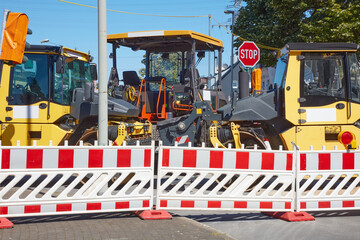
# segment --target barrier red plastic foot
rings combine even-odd
[[[138,211],[134,212],[138,217],[144,220],[155,220],[168,219],[172,219],[172,217],[167,211],[163,210],[144,210],[142,211]]]
[[[287,221],[291,222],[300,221],[313,221],[315,220],[314,216],[313,216],[306,212],[262,212],[262,213],[271,217]]]
[[[9,228],[13,228],[14,226],[14,225],[11,221],[6,218],[0,218],[0,229]]]

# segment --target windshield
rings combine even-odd
[[[87,82],[92,82],[91,78],[90,63],[81,61],[73,58],[67,58],[65,61],[65,70],[63,74],[56,73],[55,71],[56,67],[54,67],[54,94],[53,101],[60,104],[66,105],[70,104],[72,91],[76,88],[83,88],[86,81]]]
[[[68,105],[70,104],[72,91],[76,88],[83,88],[85,82],[92,82],[91,78],[90,63],[81,61],[73,58],[67,58],[65,62],[65,70],[64,74],[56,73],[56,60],[57,56],[44,54],[25,54],[28,59],[29,60],[25,63],[17,65],[13,68],[10,91],[9,95],[11,96],[9,103],[11,105],[27,105],[42,101],[48,101],[49,97],[49,75],[53,79],[50,91],[51,101],[59,104]],[[49,62],[54,63],[55,67],[49,66]]]
[[[150,77],[160,77],[158,76],[164,77],[167,81],[171,81],[178,82],[180,81],[181,61],[182,57],[180,52],[174,52],[170,53],[161,53],[157,54],[153,53],[150,54]]]
[[[345,98],[345,82],[346,78],[345,73],[345,55],[342,53],[303,53],[305,58],[302,62],[301,69],[301,75],[302,77],[301,82],[302,96],[307,100],[301,105],[306,106],[316,106],[331,103]]]
[[[9,94],[11,97],[9,103],[11,105],[27,105],[31,104],[48,99],[49,95],[48,88],[49,90],[49,74],[48,55],[40,54],[25,54],[28,59],[27,63],[24,63],[17,65],[13,68],[13,75],[11,81],[10,93]]]

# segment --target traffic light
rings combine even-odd
[[[3,17],[6,19],[6,24],[2,34],[3,38],[2,39],[2,44],[1,49],[0,60],[14,64],[21,64],[23,60],[24,53],[26,42],[26,36],[29,32],[30,35],[32,30],[28,29],[28,25],[29,21],[27,15],[23,13],[17,13],[9,12],[7,16]]]

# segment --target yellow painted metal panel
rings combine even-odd
[[[300,88],[299,84],[300,80],[300,61],[296,59],[298,55],[290,55],[289,60],[286,79],[285,90],[285,118],[293,124],[298,126],[299,115],[298,110],[300,107],[300,103],[299,105],[298,99],[300,96]]]
[[[337,124],[347,124],[349,123],[347,117],[347,109],[346,107],[342,109],[337,109],[336,106],[338,104],[344,104],[345,107],[348,104],[344,101],[341,101],[322,106],[316,107],[301,107],[306,111],[300,114],[300,119],[302,119],[306,121],[300,125],[316,125]]]
[[[9,123],[30,123],[28,124],[35,123],[53,123],[61,117],[67,114],[70,114],[70,106],[65,106],[53,103],[50,103],[50,112],[48,112],[48,101],[42,101],[27,106],[7,105],[13,109],[6,112],[6,116],[13,118]],[[39,106],[41,104],[46,104],[47,107],[43,109],[40,109]]]
[[[308,150],[312,146],[314,150],[321,150],[324,145],[326,150],[333,150],[335,146],[340,150],[345,150],[345,148],[336,138],[337,134],[335,133],[333,139],[326,139],[327,130],[326,126],[297,126],[296,129],[296,138],[295,143],[299,146],[301,150]],[[356,136],[360,136],[360,129],[352,125],[336,125],[335,127],[339,128],[343,131],[348,131],[352,132]]]
[[[82,61],[88,62],[90,61],[90,57],[89,54],[79,51],[68,48],[65,48],[64,46],[63,51],[65,56],[68,57],[75,57]]]
[[[360,120],[360,103],[352,102],[351,102],[350,106],[347,106],[350,108],[350,112],[351,114],[348,120],[348,123],[355,123],[355,122]]]
[[[54,145],[58,145],[66,135],[70,133],[69,131],[66,131],[60,128],[56,125],[50,124],[16,124],[10,123],[12,124],[4,124],[1,130],[2,132],[1,137],[2,141],[2,145],[7,146],[15,146],[18,139],[20,142],[21,146],[28,146],[33,144],[33,140],[36,140],[38,146],[48,146],[51,139]]]
[[[295,137],[295,133],[296,127],[293,127],[282,133],[280,133],[280,136],[284,144],[283,148],[289,150],[293,149],[293,145],[292,142],[294,142]]]
[[[11,69],[9,65],[5,64],[3,64],[3,67],[0,82],[0,120],[1,122],[5,122],[5,118],[9,116],[9,112],[6,111],[6,109],[7,103],[6,98],[9,94],[9,85],[10,71]]]
[[[143,31],[133,32],[114,34],[109,34],[107,37],[108,42],[112,42],[116,40],[120,40],[123,39],[127,41],[131,41],[131,39],[133,39],[141,37],[150,37],[154,38],[171,37],[181,36],[188,37],[195,40],[213,45],[219,47],[223,47],[223,45],[222,41],[204,34],[199,33],[197,32],[186,30],[156,30],[154,31]],[[121,46],[121,41],[119,43]]]

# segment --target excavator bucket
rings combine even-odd
[[[0,60],[8,61],[17,64],[21,64],[22,62],[25,48],[27,31],[28,31],[28,25],[29,21],[27,15],[23,13],[14,13],[10,12],[8,15],[5,27],[3,31],[3,39],[1,49]]]

